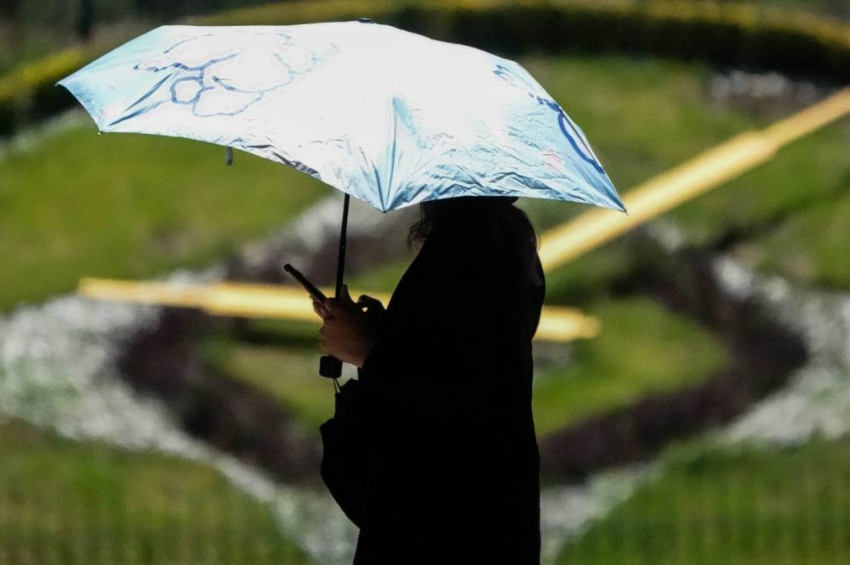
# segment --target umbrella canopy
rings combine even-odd
[[[511,196],[573,201],[625,211],[619,196],[581,129],[573,122],[554,99],[519,64],[467,46],[433,40],[389,26],[365,22],[338,22],[285,26],[164,26],[137,37],[59,82],[83,104],[101,131],[148,133],[196,139],[235,148],[294,167],[386,212],[424,201],[461,196]]]

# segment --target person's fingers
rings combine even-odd
[[[324,301],[323,306],[324,308],[329,315],[332,315],[340,310],[340,304],[338,298],[328,298]]]
[[[323,319],[327,316],[327,312],[323,305],[318,300],[313,300],[313,311]]]
[[[350,297],[345,298],[342,294],[337,298],[326,298],[324,305],[325,307],[331,317],[344,317],[354,312],[361,312],[359,307],[351,301]]]
[[[365,306],[370,309],[373,308],[377,309],[382,310],[384,309],[383,305],[380,300],[370,296],[366,295],[361,295],[358,299],[357,303],[361,305]]]

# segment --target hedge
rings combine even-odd
[[[234,11],[199,19],[197,23],[212,25],[289,24],[329,20],[346,20],[363,16],[440,39],[460,42],[509,55],[532,51],[556,53],[575,51],[593,52],[620,51],[703,60],[722,66],[734,65],[752,68],[767,68],[841,83],[850,82],[850,24],[811,14],[744,4],[719,3],[711,1],[626,0],[593,1],[589,0],[413,0],[392,2],[377,0],[321,1],[284,3]]]
[[[511,56],[530,51],[552,53],[575,52],[627,52],[706,61],[719,66],[777,70],[799,76],[839,83],[850,83],[850,24],[816,15],[743,4],[657,0],[610,0],[603,2],[584,0],[309,0],[242,9],[190,20],[191,25],[278,25],[355,19],[362,16],[436,38],[459,42]],[[0,79],[0,135],[9,134],[22,125],[72,105],[72,98],[63,89],[54,87],[55,82],[101,54],[105,49],[69,49]]]

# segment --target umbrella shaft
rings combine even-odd
[[[344,275],[345,257],[347,234],[347,226],[350,196],[346,193],[344,199],[343,213],[340,237],[335,295],[338,298],[341,294]],[[319,375],[334,379],[334,386],[335,392],[340,393],[340,388],[337,379],[342,375],[342,362],[329,354],[320,358]]]
[[[336,285],[335,290],[335,296],[339,297],[341,293],[344,278],[345,256],[346,252],[347,230],[348,215],[349,209],[350,196],[347,192],[344,197],[344,203],[342,220],[340,238],[338,259]]]

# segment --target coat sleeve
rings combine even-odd
[[[353,380],[344,384],[335,395],[335,405],[334,416],[320,426],[320,433],[323,446],[323,453],[320,470],[322,480],[341,509],[356,526],[362,527],[365,502],[363,498],[366,493],[364,474],[367,470],[362,442],[363,436],[363,410],[358,381]]]

